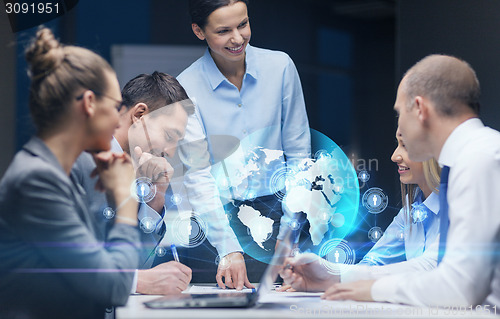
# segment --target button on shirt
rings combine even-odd
[[[498,235],[500,228],[500,207],[497,202],[500,191],[500,133],[483,125],[479,119],[475,118],[466,121],[454,129],[446,141],[440,153],[439,163],[450,167],[447,198],[449,206],[449,218],[450,222],[445,255],[438,267],[428,272],[414,273],[410,276],[406,275],[389,276],[377,280],[372,287],[372,296],[375,301],[384,301],[426,306],[469,306],[484,303],[500,306],[500,298],[498,286],[500,273],[496,254]]]

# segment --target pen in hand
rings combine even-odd
[[[177,250],[175,244],[171,244],[171,249],[173,257],[176,262],[180,262]]]

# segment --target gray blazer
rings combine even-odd
[[[123,224],[117,224],[111,227],[106,246],[96,239],[95,230],[82,195],[84,191],[73,178],[66,175],[59,163],[48,147],[38,138],[34,137],[17,153],[0,183],[0,317],[13,317],[20,314],[30,318],[90,318],[103,317],[105,307],[112,305],[124,305],[129,295],[134,274],[133,269],[137,268],[138,263],[139,233],[136,227]]]
[[[71,174],[79,184],[84,189],[86,194],[85,199],[86,200],[90,219],[94,224],[97,238],[102,241],[106,241],[108,235],[109,227],[113,224],[114,218],[108,219],[104,216],[103,211],[109,207],[116,209],[112,205],[108,203],[107,199],[104,193],[96,190],[95,185],[98,177],[90,178],[91,172],[97,167],[92,157],[89,153],[84,152],[79,156],[72,169]],[[155,231],[150,233],[141,231],[141,246],[139,264],[139,269],[146,269],[151,267],[155,258],[155,249],[162,240],[166,230],[166,225],[162,221],[162,226]],[[122,153],[123,151],[116,140],[112,139],[111,149],[113,152]],[[142,203],[139,205],[146,205]]]

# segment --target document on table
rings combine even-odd
[[[184,290],[185,293],[198,294],[211,294],[232,293],[250,293],[254,291],[255,291],[255,289],[249,288],[243,288],[242,290],[230,289],[224,289],[214,286],[208,286],[194,285],[185,291]]]

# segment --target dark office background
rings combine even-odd
[[[500,1],[482,0],[402,0],[251,0],[249,10],[252,32],[252,45],[287,52],[295,62],[301,78],[311,127],[325,134],[341,146],[348,156],[360,160],[378,159],[378,167],[372,165],[368,185],[359,191],[363,192],[369,187],[381,187],[389,195],[389,207],[382,213],[374,217],[361,208],[358,231],[348,236],[352,241],[367,242],[367,230],[375,224],[385,230],[400,206],[398,178],[395,165],[389,160],[395,146],[396,119],[392,108],[398,83],[404,71],[421,58],[432,53],[443,53],[455,55],[468,61],[475,69],[482,85],[482,117],[487,125],[500,129],[500,109],[496,106],[500,96],[498,85],[500,70],[500,18]],[[115,44],[201,44],[191,32],[186,0],[109,0],[105,1],[81,0],[75,8],[63,17],[46,24],[52,27],[64,43],[72,43],[89,48],[110,59],[110,47]],[[27,105],[28,84],[22,52],[34,29],[13,34],[10,30],[5,13],[0,14],[0,94],[3,98],[2,108],[0,145],[3,151],[0,157],[0,174],[5,170],[14,153],[32,134]],[[369,244],[359,250],[362,254]]]

